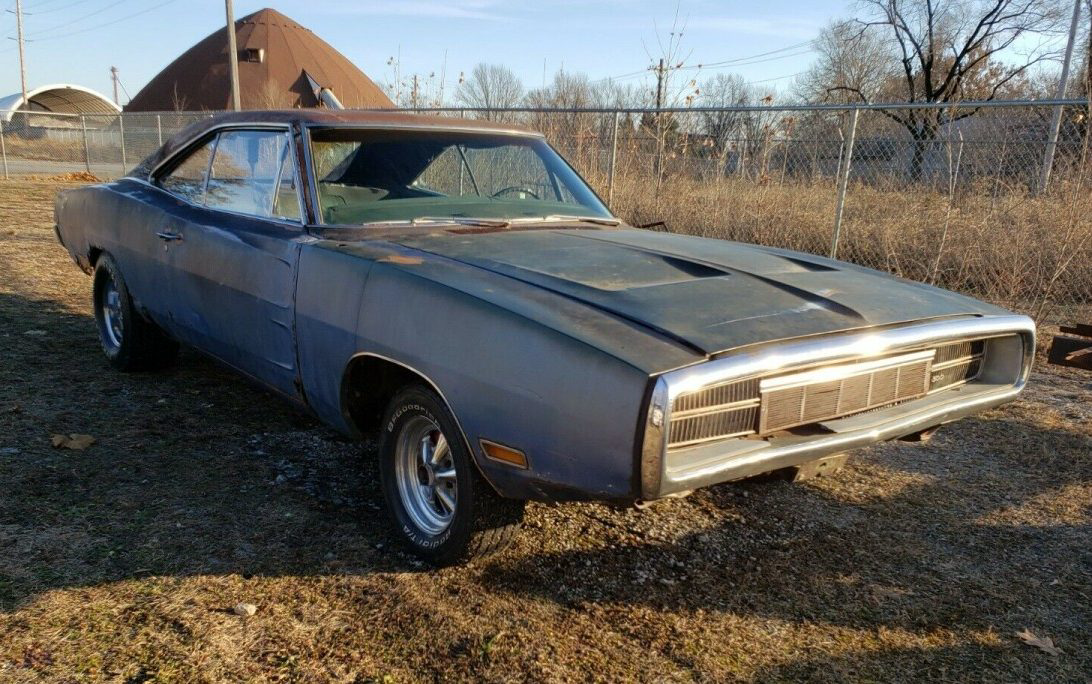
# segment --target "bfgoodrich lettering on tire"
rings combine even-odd
[[[491,554],[507,546],[516,532],[523,517],[524,502],[499,497],[479,474],[451,412],[434,392],[423,385],[410,385],[398,392],[387,407],[382,424],[379,454],[382,487],[395,534],[421,557],[437,565],[448,565]]]

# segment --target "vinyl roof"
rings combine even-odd
[[[308,109],[226,112],[213,115],[192,124],[170,138],[164,145],[135,168],[131,175],[146,178],[156,166],[195,139],[212,129],[226,125],[241,125],[282,124],[309,126],[358,126],[371,128],[453,130],[514,133],[525,135],[541,135],[528,128],[519,125],[487,121],[389,111],[336,110],[315,108]]]

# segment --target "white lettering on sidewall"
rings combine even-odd
[[[422,535],[408,524],[403,524],[403,532],[411,542],[423,548],[432,549],[439,547],[447,541],[451,534],[451,529],[446,530],[437,537],[427,537]]]
[[[452,532],[451,527],[435,537],[430,537],[423,535],[409,524],[403,523],[402,531],[411,542],[423,548],[434,549],[444,544],[449,538]],[[439,426],[439,421],[425,408],[418,404],[414,403],[401,406],[392,416],[386,426],[387,432],[393,433],[398,420],[407,413],[414,411],[421,413],[435,424]]]
[[[401,406],[392,416],[385,428],[387,432],[394,432],[394,428],[400,417],[409,412],[414,411],[419,412],[438,426],[439,422],[427,409],[416,403]]]

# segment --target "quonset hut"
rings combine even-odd
[[[0,120],[10,123],[17,112],[52,113],[62,115],[91,114],[115,114],[121,109],[104,95],[85,87],[69,84],[51,84],[29,90],[25,101],[21,92],[0,98]]]
[[[276,109],[318,106],[336,101],[348,108],[393,108],[394,104],[373,81],[344,56],[308,29],[277,11],[266,8],[236,20],[241,109]],[[148,83],[124,108],[129,112],[223,110],[229,108],[231,93],[226,26],[207,36],[172,62]]]

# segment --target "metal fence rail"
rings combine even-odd
[[[637,225],[663,222],[669,230],[791,248],[831,256],[978,296],[1037,316],[1042,321],[1092,317],[1092,161],[1089,154],[1089,104],[1083,100],[1050,100],[930,105],[916,104],[597,109],[419,109],[420,113],[493,120],[528,126],[544,133],[622,218]],[[119,177],[177,131],[211,112],[176,112],[73,116],[19,111],[0,124],[0,156],[4,175],[85,172],[104,179]],[[1051,122],[1057,113],[1062,123],[1055,133]]]

